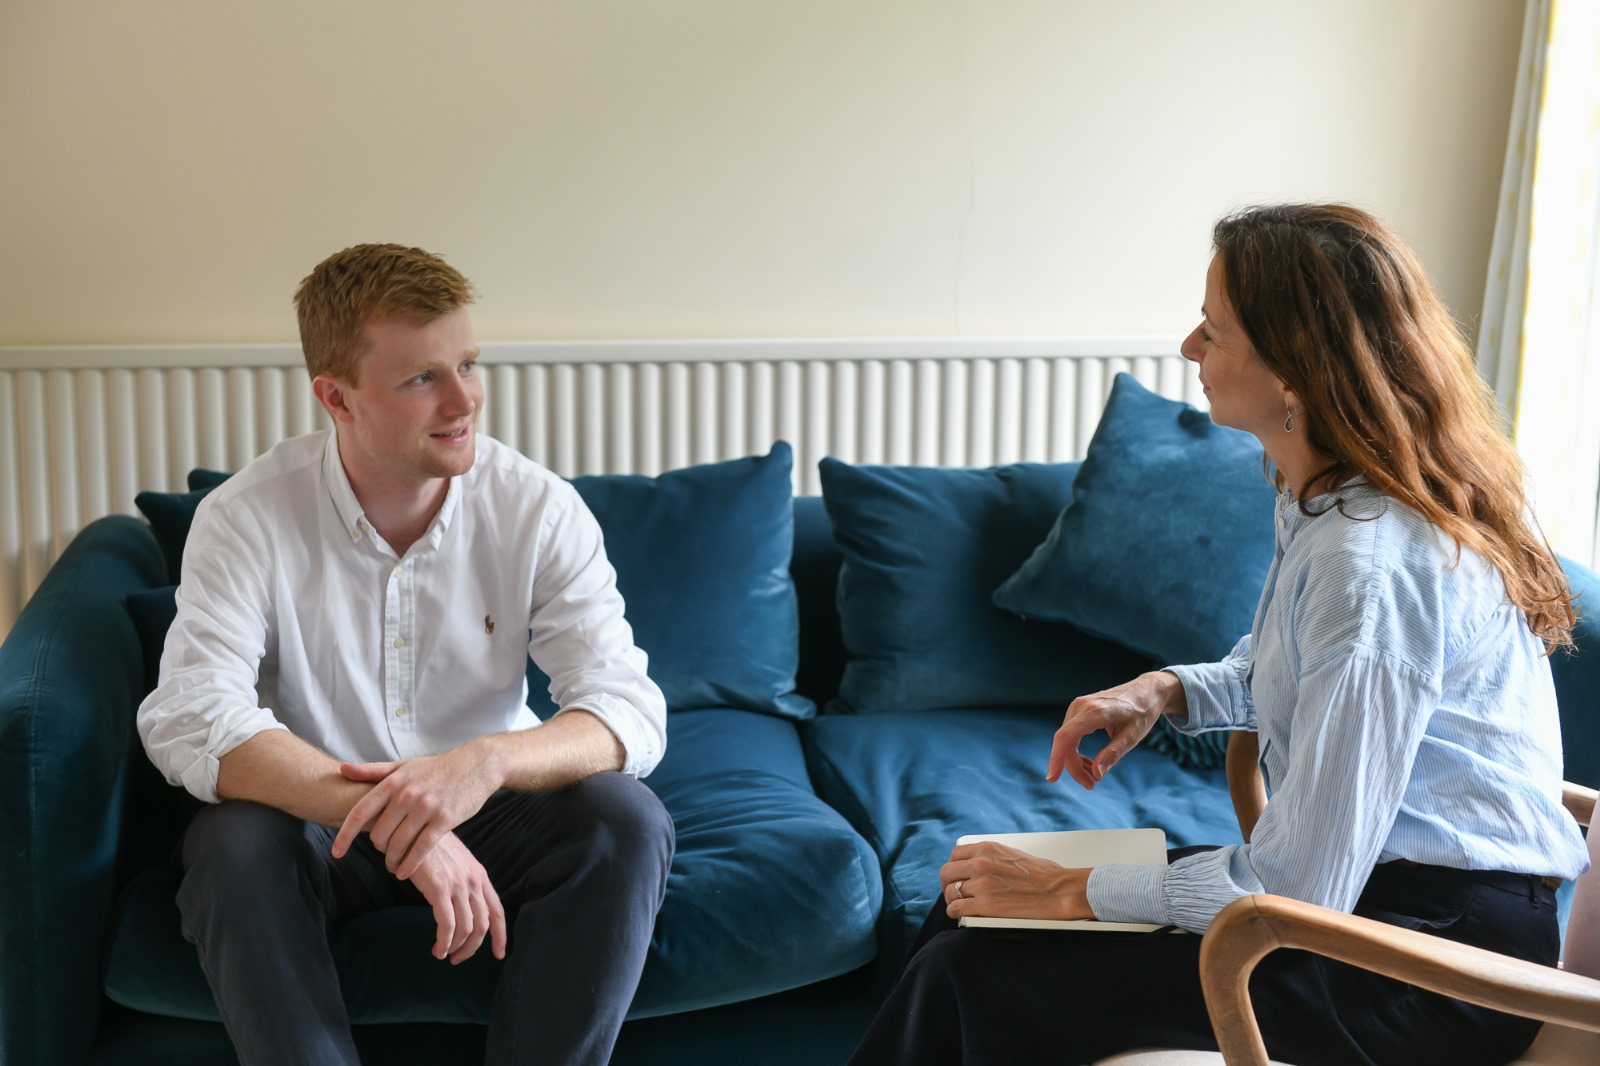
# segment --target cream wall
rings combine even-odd
[[[1521,0],[568,0],[507,0],[473,3],[167,0],[6,0],[0,7],[0,345],[293,341],[292,287],[323,254],[358,240],[404,240],[443,252],[480,285],[479,339],[1176,334],[1188,330],[1199,303],[1210,220],[1227,208],[1263,198],[1341,198],[1375,209],[1413,240],[1451,306],[1470,326],[1479,311],[1519,43]]]

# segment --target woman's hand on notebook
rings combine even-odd
[[[1068,868],[1008,846],[990,841],[957,845],[948,862],[941,867],[940,877],[947,913],[952,918],[972,916],[1078,920],[1095,918],[1086,896],[1089,868]]]

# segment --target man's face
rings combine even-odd
[[[360,362],[360,385],[336,381],[344,403],[344,416],[334,415],[349,428],[341,437],[341,455],[352,480],[370,487],[417,488],[429,481],[466,473],[475,457],[475,430],[485,394],[476,366],[478,352],[466,306],[425,324],[390,318],[367,323],[365,330],[368,347]]]

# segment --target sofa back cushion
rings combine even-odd
[[[1274,553],[1276,491],[1263,474],[1263,447],[1253,435],[1213,423],[1208,413],[1153,393],[1128,374],[1119,374],[1072,488],[1070,501],[1028,560],[995,591],[995,604],[1038,621],[1068,623],[1141,651],[1164,664],[1206,663],[1220,660],[1250,629]]]
[[[798,607],[789,567],[793,548],[792,449],[779,440],[768,455],[693,466],[652,476],[602,475],[573,478],[573,484],[599,521],[637,645],[649,654],[649,675],[660,685],[671,709],[725,707],[806,719],[815,713],[815,705],[794,691],[799,651]],[[548,689],[548,680],[530,663],[530,702],[537,713],[554,710],[537,698]]]
[[[1145,657],[1070,627],[1033,625],[991,604],[992,591],[1030,555],[1069,499],[1078,464],[1021,463],[980,469],[849,464],[829,457],[820,464],[824,501],[843,560],[838,582],[837,607],[847,660],[832,711],[871,713],[956,708],[1065,706],[1072,698],[1125,680],[1149,666]]]
[[[1600,788],[1600,575],[1575,561],[1561,558],[1579,618],[1573,632],[1574,647],[1555,651],[1550,658],[1560,714],[1564,760],[1564,778],[1591,788]]]

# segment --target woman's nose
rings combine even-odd
[[[1186,336],[1180,347],[1180,353],[1184,358],[1198,363],[1201,357],[1201,353],[1197,335],[1198,329]]]

